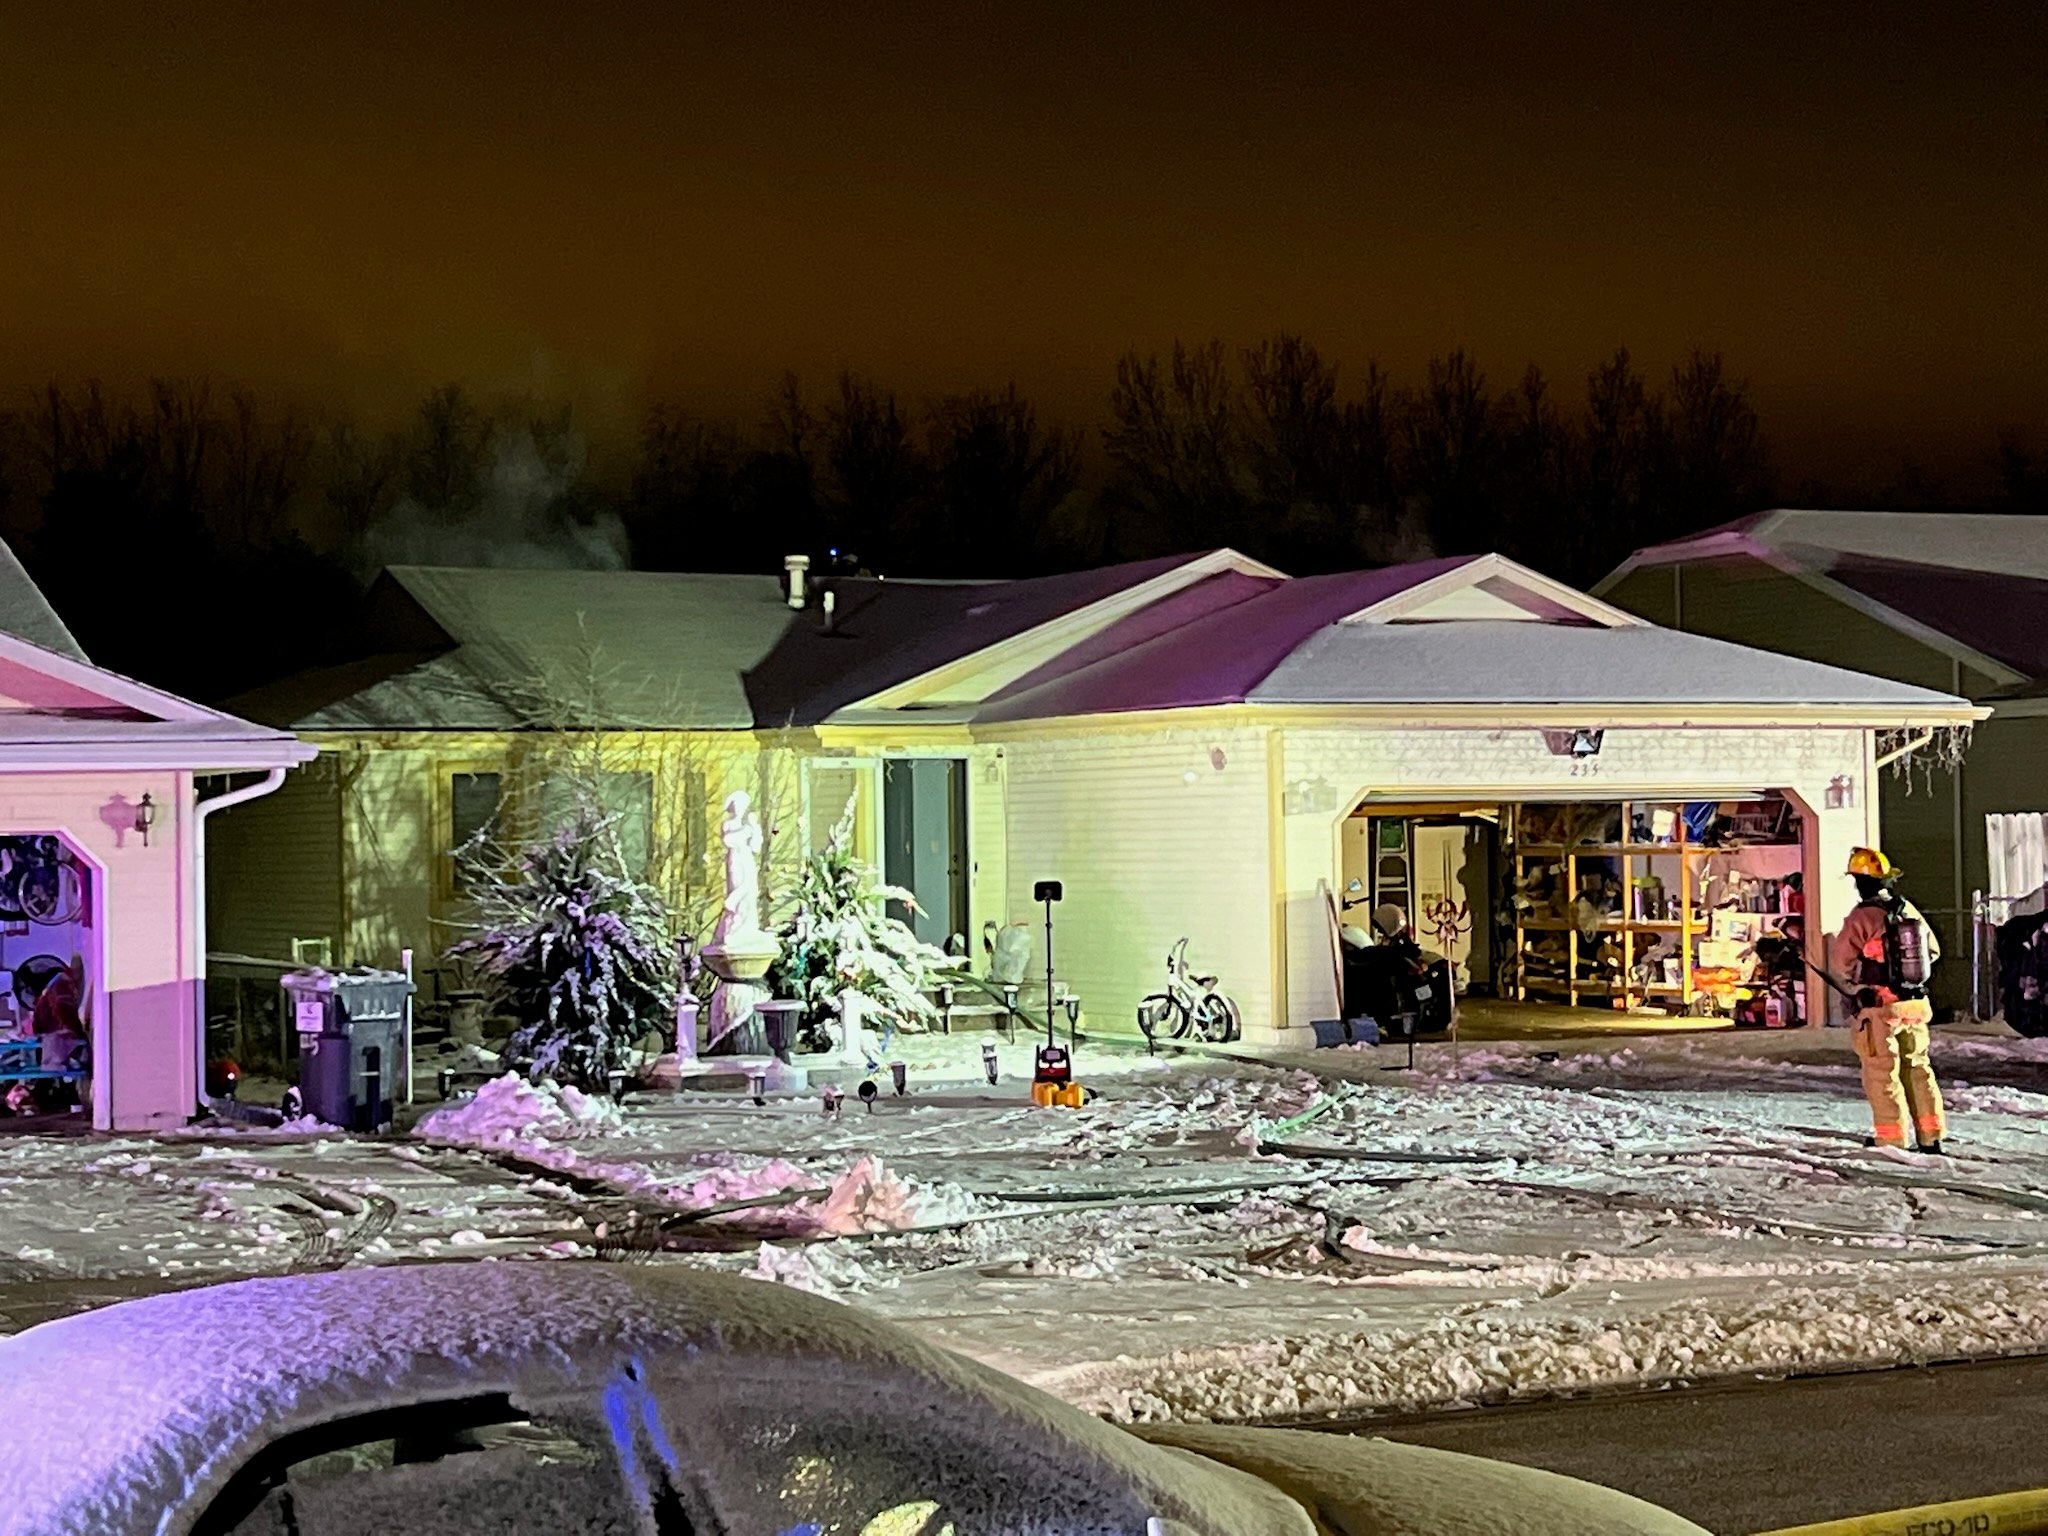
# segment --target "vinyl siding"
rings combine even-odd
[[[446,852],[437,830],[435,784],[437,754],[412,749],[380,749],[347,753],[340,766],[343,812],[342,869],[345,888],[344,933],[336,959],[342,963],[394,967],[406,947],[425,957],[438,954],[445,936],[432,923],[434,898]]]
[[[210,950],[289,960],[293,939],[325,937],[340,944],[342,911],[341,804],[336,760],[326,755],[292,771],[276,792],[212,816],[207,827],[207,903]]]
[[[1043,967],[1042,909],[1031,898],[1037,880],[1061,879],[1065,898],[1054,910],[1056,975],[1080,995],[1092,1031],[1134,1033],[1136,1004],[1162,985],[1165,955],[1176,939],[1187,936],[1192,968],[1215,974],[1241,1007],[1247,1034],[1263,1033],[1272,1023],[1267,762],[1263,730],[1235,727],[1207,732],[1180,728],[1013,740],[1003,747],[1007,788],[1009,917],[1034,926],[1034,967]]]

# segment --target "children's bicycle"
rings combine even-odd
[[[1235,1000],[1217,990],[1217,976],[1191,974],[1187,959],[1188,938],[1180,938],[1166,956],[1166,990],[1147,996],[1139,1005],[1139,1023],[1149,1039],[1164,1034],[1177,1040],[1192,1035],[1206,1042],[1223,1043],[1240,1038],[1241,1016]]]

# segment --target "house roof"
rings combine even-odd
[[[834,622],[828,631],[817,607],[791,611],[775,578],[730,575],[393,568],[380,582],[383,636],[409,647],[299,678],[241,701],[244,709],[304,730],[503,730],[548,720],[619,727],[725,729],[905,721],[999,723],[1223,705],[1367,706],[1408,710],[1588,706],[1616,718],[1715,710],[1774,721],[1789,711],[1889,724],[1972,717],[1966,702],[1882,679],[1660,629],[1497,556],[1453,557],[1370,571],[1291,579],[1224,550],[1010,583],[833,580]]]
[[[1909,718],[1968,717],[1966,701],[1892,681],[1652,626],[1596,604],[1557,608],[1568,596],[1539,576],[1498,557],[1484,555],[1280,582],[1160,635],[1048,680],[1035,679],[994,699],[975,719],[988,723],[1226,705],[1381,706],[1401,709],[1574,706],[1634,714],[1745,711],[1763,719],[1791,709],[1826,710],[1836,719],[1865,715],[1876,724]],[[1528,617],[1440,618],[1461,589],[1519,590]],[[1408,603],[1425,594],[1437,607]]]
[[[1783,509],[1758,514],[1690,537],[1637,551],[1593,590],[1605,593],[1635,570],[1744,557],[1772,566],[1983,671],[2005,686],[2048,677],[2048,631],[2030,616],[2048,611],[2048,517],[1981,513],[1854,511]]]
[[[47,651],[81,662],[87,659],[81,647],[5,541],[0,541],[0,631],[27,641]]]
[[[305,730],[510,729],[567,707],[582,723],[647,728],[741,729],[818,723],[841,707],[1078,613],[1152,581],[1198,580],[1205,557],[1185,555],[1029,580],[994,582],[829,578],[836,611],[828,633],[818,608],[791,610],[776,577],[724,574],[392,567],[371,592],[372,631],[393,637],[394,648],[355,663],[300,675],[232,702],[257,717]]]
[[[98,667],[75,655],[49,650],[10,633],[0,632],[0,772],[161,768],[222,772],[290,766],[313,757],[315,751],[291,735],[186,700]]]

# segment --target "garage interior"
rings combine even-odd
[[[1636,1022],[1784,1028],[1810,1017],[1804,913],[1810,838],[1798,804],[1779,792],[1764,792],[1741,799],[1638,798],[1523,801],[1362,802],[1342,824],[1342,922],[1348,944],[1372,941],[1374,912],[1399,908],[1417,944],[1450,962],[1458,997],[1482,1000],[1481,1012],[1597,1010]]]
[[[0,1112],[0,1131],[47,1131],[55,1125],[90,1124],[90,1023],[98,990],[92,869],[62,838],[51,834],[0,835]]]

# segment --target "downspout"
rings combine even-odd
[[[270,794],[282,786],[287,772],[285,768],[270,768],[262,779],[207,799],[195,801],[193,841],[194,895],[193,899],[195,1031],[195,1107],[202,1112],[214,1106],[206,1091],[207,1046],[206,989],[208,946],[206,863],[206,823],[211,814]]]

